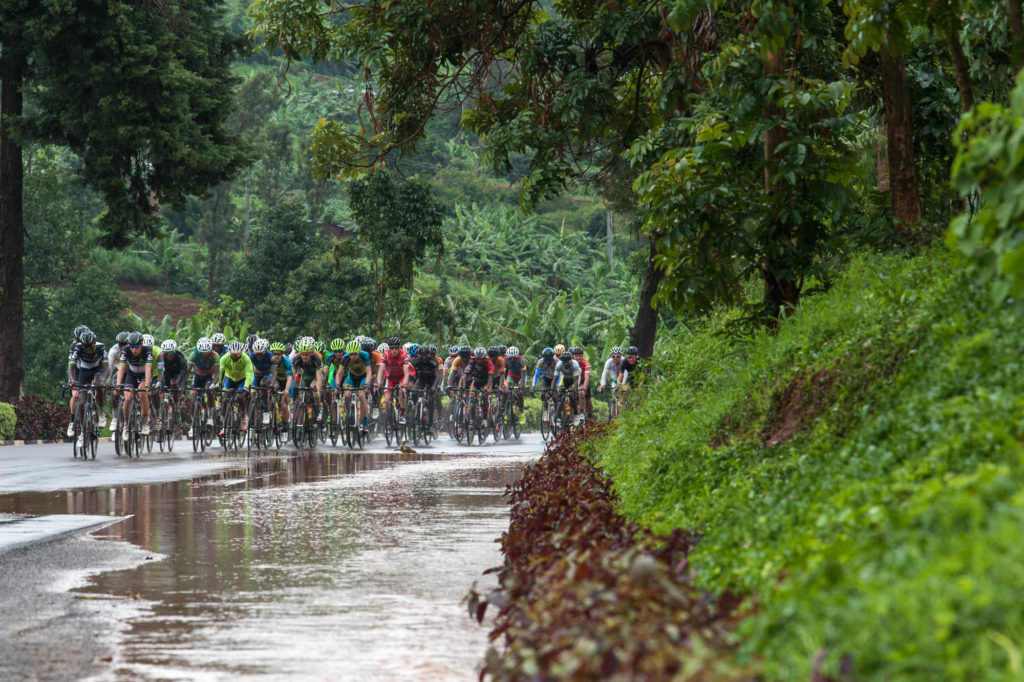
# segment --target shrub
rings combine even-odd
[[[15,429],[17,417],[13,406],[7,403],[0,402],[0,440],[12,440],[15,436]]]
[[[15,438],[19,440],[57,440],[62,438],[64,430],[70,419],[68,410],[63,406],[46,402],[37,396],[25,396],[12,400],[11,404],[14,409],[16,416]]]
[[[640,529],[615,511],[615,496],[607,476],[578,452],[578,440],[600,432],[605,426],[592,424],[586,430],[559,438],[507,493],[512,510],[509,531],[501,537],[504,564],[498,569],[499,587],[484,599],[472,590],[469,596],[470,613],[481,621],[490,603],[500,607],[490,639],[502,638],[506,650],[488,652],[484,673],[496,680],[589,680],[746,679],[740,670],[727,670],[719,654],[728,648],[726,637],[735,616],[736,601],[730,597],[712,598],[695,588],[687,557],[697,538],[679,530],[661,538]]]

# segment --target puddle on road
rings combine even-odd
[[[77,592],[137,597],[150,607],[131,618],[119,638],[112,679],[222,679],[245,678],[474,680],[487,643],[487,631],[469,618],[460,600],[484,570],[501,562],[496,540],[507,527],[508,509],[502,495],[536,453],[518,451],[460,455],[311,453],[256,459],[246,467],[183,482],[136,485],[68,492],[0,495],[0,514],[70,513],[135,515],[96,536],[127,541],[167,557],[130,570],[100,574]]]

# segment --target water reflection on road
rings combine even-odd
[[[262,676],[295,679],[476,679],[478,664],[487,645],[486,630],[470,620],[460,602],[470,584],[486,569],[501,562],[495,540],[507,528],[508,509],[501,495],[540,448],[522,446],[479,453],[441,456],[385,454],[314,453],[256,459],[243,468],[191,481],[71,492],[18,494],[0,497],[0,512],[134,514],[133,518],[104,530],[99,536],[126,540],[167,557],[135,569],[98,575],[83,592],[137,597],[150,607],[127,622],[110,675],[120,679],[227,679]]]

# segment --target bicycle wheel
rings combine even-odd
[[[329,421],[328,424],[328,434],[332,446],[336,446],[339,438],[341,435],[342,425],[340,417],[340,406],[341,400],[338,396],[331,404],[328,410]]]
[[[161,401],[159,411],[159,421],[160,427],[157,431],[156,435],[156,439],[160,452],[163,452],[165,448],[166,432],[167,406],[165,402]]]
[[[98,420],[97,416],[90,411],[85,431],[85,437],[86,447],[91,460],[95,460],[97,450],[98,446],[99,434],[97,426]]]
[[[517,404],[513,404],[509,411],[509,416],[511,424],[511,431],[514,438],[517,442],[520,438],[522,433],[522,424],[521,413]]]
[[[279,405],[275,404],[273,409],[271,411],[271,432],[275,448],[280,448],[283,443],[283,437],[281,421],[281,413]]]
[[[488,423],[495,442],[498,442],[502,434],[502,409],[500,405],[492,405],[490,407],[490,415],[488,419]]]
[[[406,429],[407,437],[411,438],[416,446],[418,446],[420,437],[419,426],[418,403],[411,399],[406,403]]]
[[[123,426],[119,425],[112,432],[112,438],[114,442],[115,453],[117,457],[121,457],[125,445],[122,441],[122,432]],[[112,421],[113,419],[113,415],[119,415],[121,420],[123,421],[124,417],[120,404],[116,402],[112,415]]]
[[[544,441],[548,441],[552,434],[551,429],[550,417],[551,409],[550,403],[547,399],[543,399],[542,403],[540,419],[540,424],[541,434]]]
[[[396,438],[396,434],[394,430],[394,426],[397,425],[397,420],[393,418],[394,412],[393,401],[389,400],[384,408],[384,433],[386,442],[389,448],[393,445],[392,441]]]
[[[141,427],[142,417],[140,405],[135,401],[131,409],[131,416],[129,428],[129,452],[134,454],[136,460],[140,457],[142,449],[142,442]]]
[[[310,405],[306,413],[306,430],[307,444],[311,450],[315,450],[318,438],[318,427],[316,423],[317,415],[317,411],[313,405]]]
[[[197,398],[192,411],[192,427],[191,431],[193,448],[194,454],[203,450],[203,429],[205,423],[201,401],[201,396]]]
[[[420,404],[420,418],[419,422],[422,440],[425,446],[429,445],[430,441],[433,437],[433,431],[434,427],[432,410],[430,406],[433,403]]]

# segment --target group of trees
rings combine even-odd
[[[919,243],[944,230],[954,216],[971,206],[949,184],[958,116],[983,100],[1005,102],[1022,61],[1020,1],[762,0],[603,1],[595,0],[453,3],[371,1],[352,5],[329,4],[300,13],[289,0],[254,1],[255,36],[290,59],[357,64],[366,84],[358,122],[325,116],[317,126],[312,146],[319,173],[355,172],[417,147],[434,117],[460,109],[464,127],[480,136],[486,158],[497,172],[512,171],[517,155],[529,158],[520,182],[522,203],[529,206],[579,183],[599,190],[620,211],[637,216],[651,248],[632,336],[648,352],[653,341],[653,302],[680,311],[698,311],[723,298],[735,297],[749,278],[761,279],[763,296],[753,315],[769,325],[797,303],[808,285],[828,281],[828,266],[851,244]],[[967,200],[983,178],[981,173],[960,176]],[[974,240],[991,257],[991,236]],[[984,103],[974,125],[989,125]],[[1000,112],[1006,137],[1013,112]],[[988,145],[993,150],[1006,140],[995,136]]]
[[[98,0],[68,13],[60,2],[0,3],[2,120],[0,127],[0,311],[6,322],[0,344],[0,398],[20,389],[23,303],[36,323],[57,305],[58,291],[105,269],[119,279],[142,278],[208,300],[208,322],[231,309],[257,330],[285,337],[301,331],[400,329],[442,341],[486,337],[533,345],[551,336],[602,347],[629,339],[650,354],[658,326],[761,288],[749,318],[770,326],[811,287],[823,286],[848,249],[864,245],[913,248],[942,233],[957,215],[947,240],[978,259],[1006,296],[1024,290],[1024,248],[1017,230],[1018,136],[1014,122],[1024,96],[1010,91],[1024,55],[1020,2],[889,2],[885,0],[675,0],[439,3],[372,1],[351,5],[283,0],[136,3]],[[25,234],[36,234],[35,257],[59,258],[60,239],[86,244],[63,273],[20,258]],[[23,219],[24,186],[46,207]],[[536,213],[533,218],[512,210],[510,201]],[[102,247],[129,245],[119,256]]]

